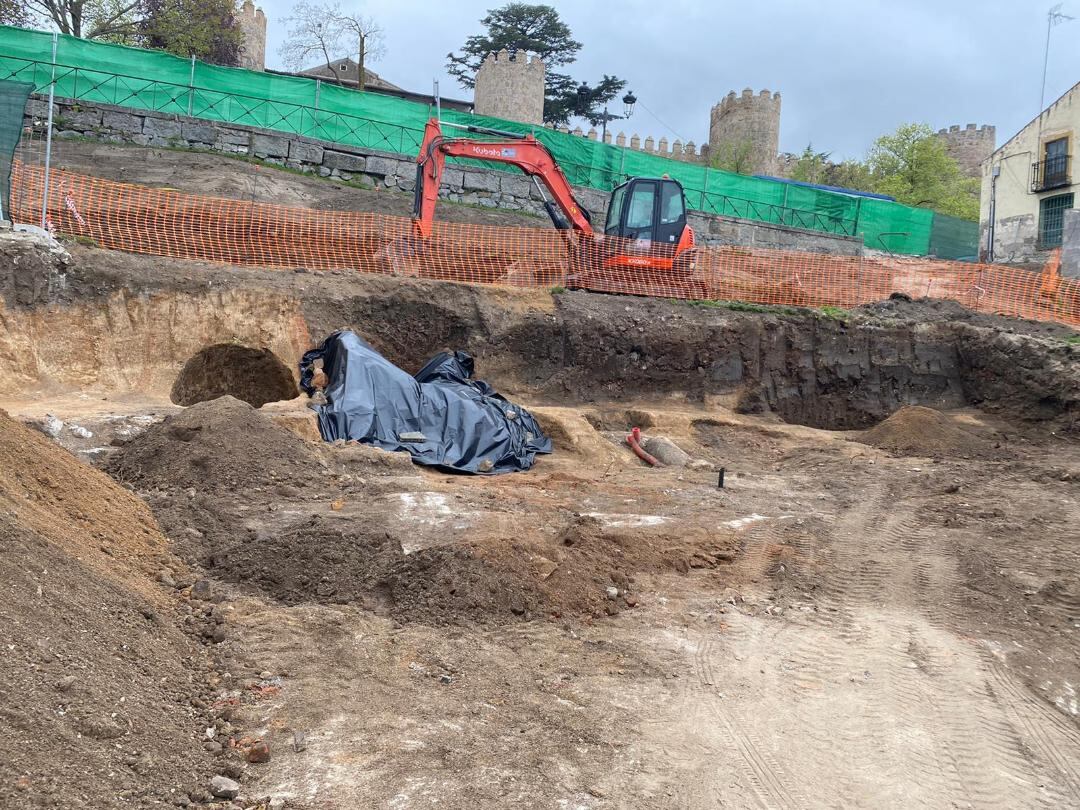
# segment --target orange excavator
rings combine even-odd
[[[431,235],[436,203],[447,156],[514,165],[531,178],[556,229],[576,234],[578,238],[571,241],[570,281],[585,281],[599,273],[619,268],[633,268],[689,276],[697,265],[694,232],[687,222],[683,185],[670,178],[631,178],[612,190],[603,234],[595,233],[589,213],[575,199],[571,185],[547,148],[532,136],[481,127],[446,124],[476,134],[496,136],[497,140],[443,137],[441,121],[433,118],[427,123],[417,162],[413,217],[414,235],[423,241]]]

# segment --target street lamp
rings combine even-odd
[[[583,82],[577,89],[578,112],[583,116],[588,114],[593,91]],[[607,103],[600,116],[602,124],[601,142],[606,142],[606,128],[609,121],[616,120],[620,117],[609,113]],[[622,99],[624,106],[624,118],[630,118],[637,100],[631,90]]]
[[[583,116],[589,111],[589,103],[591,95],[591,91],[587,84],[583,82],[577,89],[577,109],[579,114]]]

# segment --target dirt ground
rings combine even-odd
[[[267,741],[272,761],[244,766],[243,796],[285,798],[287,807],[555,806],[600,808],[1070,806],[1080,800],[1080,731],[1077,727],[1077,488],[1080,465],[1075,443],[1002,423],[971,409],[934,416],[939,428],[999,454],[976,463],[964,457],[970,445],[925,446],[927,457],[897,456],[862,442],[863,434],[815,430],[719,409],[658,408],[647,402],[598,408],[539,410],[557,438],[557,451],[526,474],[482,479],[437,474],[376,450],[304,444],[279,424],[302,422],[302,404],[255,410],[221,399],[185,410],[113,449],[108,467],[145,497],[180,553],[208,580],[228,637],[214,648],[221,671],[244,674],[246,689],[272,688],[266,697],[236,709],[243,736]],[[621,443],[623,425],[633,423],[670,438],[713,469],[647,469]],[[260,455],[288,461],[238,491],[234,472]],[[127,462],[151,459],[164,473],[140,483]],[[202,439],[217,445],[233,429],[230,453],[208,460]],[[219,430],[195,439],[186,431],[200,421]],[[893,437],[910,419],[893,419]],[[203,470],[199,482],[180,469]]]
[[[1080,464],[1074,348],[1056,335],[1026,334],[1022,324],[919,322],[916,329],[857,314],[842,322],[813,316],[731,312],[581,293],[555,296],[383,279],[236,272],[193,265],[162,266],[140,258],[77,250],[76,262],[100,261],[93,274],[73,266],[61,291],[12,286],[1,345],[18,384],[2,391],[12,415],[56,433],[55,440],[0,420],[2,550],[3,617],[0,806],[119,807],[174,805],[260,808],[553,807],[557,808],[1062,807],[1080,806]],[[473,349],[480,372],[534,411],[556,446],[527,473],[490,477],[455,476],[417,467],[397,454],[319,442],[303,398],[252,407],[228,396],[181,408],[168,402],[175,379],[202,347],[234,344],[269,350],[290,368],[319,331],[349,324],[410,371],[435,347]],[[678,444],[693,460],[687,467],[647,468],[628,450],[624,436],[631,426]],[[77,713],[57,685],[70,673],[87,692]],[[211,796],[213,776],[237,780],[239,800]],[[49,352],[34,336],[65,335]],[[74,723],[99,717],[95,738]]]

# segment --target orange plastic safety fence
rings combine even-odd
[[[1080,325],[1080,282],[1061,278],[1054,263],[1041,274],[1013,267],[910,258],[852,257],[740,247],[699,247],[691,264],[660,271],[654,267],[612,265],[604,257],[641,255],[641,243],[584,239],[575,234],[549,229],[437,223],[430,238],[416,238],[408,218],[349,211],[326,211],[203,196],[120,183],[54,170],[51,175],[47,215],[55,231],[90,238],[104,248],[238,265],[319,270],[344,269],[454,281],[534,287],[569,286],[607,292],[684,299],[745,301],[764,304],[850,307],[881,300],[894,293],[953,299],[975,310]],[[18,222],[39,222],[44,179],[43,168],[16,163],[13,168],[13,215]]]

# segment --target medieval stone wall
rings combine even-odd
[[[958,125],[939,130],[937,135],[944,143],[947,154],[957,162],[967,177],[981,177],[981,165],[995,150],[996,131],[994,126],[990,125],[977,126],[973,123],[969,123],[963,129]]]
[[[255,7],[251,0],[246,0],[236,14],[236,19],[243,33],[243,44],[239,66],[248,69],[261,71],[265,69],[265,59],[267,20],[263,10]]]
[[[713,162],[730,163],[732,158],[738,158],[738,167],[741,173],[775,175],[778,170],[779,132],[781,105],[781,94],[763,90],[756,95],[747,87],[739,97],[733,91],[711,110],[709,137],[709,159]]]
[[[539,57],[534,56],[530,59],[526,53],[512,55],[504,49],[497,54],[489,54],[483,62],[475,77],[474,110],[477,114],[538,125],[543,123],[545,84],[545,68]]]

